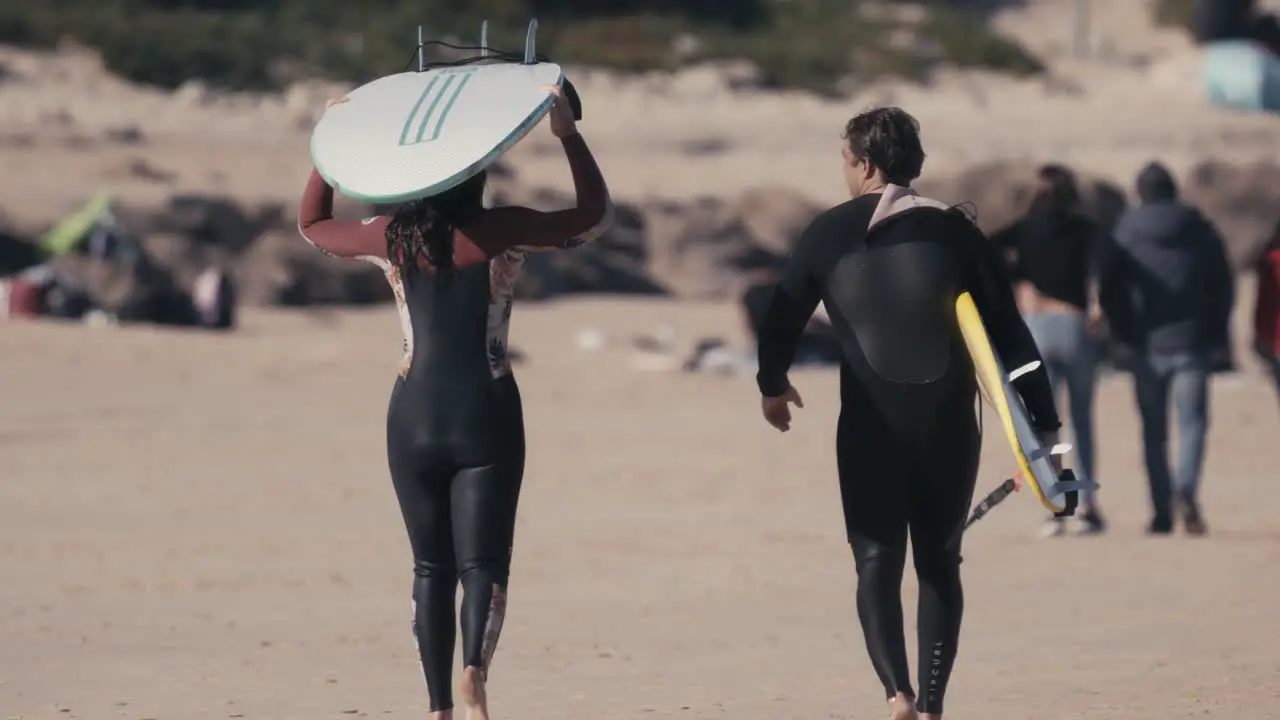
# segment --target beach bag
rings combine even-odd
[[[39,286],[20,276],[15,276],[8,278],[0,279],[0,320],[37,317],[42,314],[43,307],[42,290]]]

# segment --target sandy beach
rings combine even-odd
[[[426,699],[410,633],[410,555],[385,468],[384,417],[400,343],[392,309],[316,315],[253,312],[237,335],[221,338],[147,329],[87,331],[81,326],[17,324],[0,331],[0,468],[0,568],[0,718],[244,719],[423,718]],[[496,718],[877,718],[885,714],[853,610],[854,571],[839,517],[833,451],[838,378],[828,371],[795,374],[808,405],[786,436],[764,425],[751,379],[635,372],[617,345],[588,355],[571,342],[582,327],[600,327],[617,339],[670,322],[683,340],[739,326],[730,306],[596,299],[517,308],[512,342],[531,358],[516,371],[524,394],[530,446],[506,629],[494,667],[491,696]],[[1204,498],[1210,537],[1146,539],[1146,495],[1128,380],[1106,379],[1098,407],[1101,479],[1114,531],[1100,538],[1035,539],[1040,510],[1023,492],[973,528],[966,541],[967,617],[947,717],[1077,719],[1276,717],[1280,653],[1275,647],[1280,531],[1274,519],[1277,403],[1263,377],[1248,363],[1241,373],[1216,382]],[[1007,448],[992,434],[986,440],[981,485],[991,488],[1012,469]]]
[[[290,313],[250,308],[231,335],[34,322],[0,324],[0,720],[312,720],[425,718],[427,699],[410,629],[411,557],[385,464],[385,412],[402,345],[393,307]],[[626,718],[873,719],[887,716],[854,612],[855,573],[840,514],[833,453],[839,381],[831,370],[792,375],[807,404],[786,436],[763,423],[753,379],[636,371],[627,337],[672,324],[684,350],[705,334],[742,341],[732,305],[602,297],[517,305],[511,343],[531,358],[517,367],[530,439],[507,619],[489,690],[498,720]],[[1096,410],[1102,504],[1113,527],[1103,537],[1037,539],[1043,509],[1023,491],[969,531],[965,547],[967,614],[946,714],[956,720],[1115,720],[1280,718],[1280,471],[1276,393],[1242,345],[1239,372],[1214,380],[1203,501],[1209,537],[1145,538],[1149,502],[1129,378],[1104,378]],[[1133,171],[1157,156],[1181,174],[1203,160],[1280,162],[1280,128],[1274,116],[1210,108],[1202,96],[1198,51],[1185,36],[1148,27],[1145,2],[1094,2],[1094,57],[1070,58],[1069,0],[1040,0],[996,18],[1052,64],[1049,77],[1022,81],[980,73],[943,72],[931,86],[875,82],[840,100],[728,88],[723,68],[696,68],[672,77],[621,77],[570,69],[587,105],[583,127],[618,199],[734,197],[756,186],[787,187],[820,202],[840,201],[839,132],[848,116],[873,104],[902,104],[923,122],[927,181],[991,161],[1061,161],[1129,187]],[[295,202],[308,169],[307,136],[325,99],[344,90],[321,82],[269,97],[211,93],[195,83],[172,94],[138,87],[105,73],[96,57],[71,48],[52,55],[1,48],[0,211],[7,225],[33,235],[106,188],[126,205],[156,207],[179,193],[216,194],[247,205]],[[524,183],[566,191],[571,178],[548,131],[540,127],[509,156]],[[979,490],[990,490],[1013,471],[1002,437],[988,431]],[[1244,344],[1253,294],[1247,281],[1240,286],[1235,339]],[[595,353],[577,349],[574,337],[594,326],[613,340]],[[907,579],[906,616],[914,633],[915,581]]]

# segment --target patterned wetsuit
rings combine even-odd
[[[423,261],[405,272],[386,259],[387,215],[348,223],[332,219],[333,191],[314,170],[302,198],[299,227],[306,240],[332,255],[365,259],[382,267],[393,289],[403,328],[405,352],[387,413],[387,442],[390,471],[410,540],[414,561],[414,627],[433,711],[452,707],[451,670],[455,638],[455,592],[460,579],[464,592],[461,621],[464,665],[487,671],[502,624],[517,505],[526,454],[520,397],[506,350],[515,284],[529,251],[583,244],[601,235],[611,222],[612,208],[602,177],[583,139],[575,134],[563,140],[578,191],[577,208],[548,213],[517,207],[492,208],[453,232],[453,269],[438,273]]]

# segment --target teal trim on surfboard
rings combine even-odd
[[[555,95],[549,95],[507,138],[486,155],[460,172],[451,177],[420,190],[394,195],[370,195],[349,192],[335,182],[316,157],[314,132],[309,141],[309,150],[314,167],[324,180],[339,193],[350,199],[371,204],[395,204],[414,201],[442,193],[460,184],[490,166],[530,132],[548,113],[555,101]],[[423,93],[406,123],[406,132],[436,80],[435,77]],[[459,93],[455,93],[441,115],[446,115]],[[558,87],[563,85],[564,74],[562,70],[555,83]],[[402,134],[402,140],[407,136]]]
[[[410,113],[406,118],[399,140],[399,145],[406,145],[408,136],[412,123],[423,103],[435,87],[439,80],[440,75],[435,75],[427,85],[415,103]]]
[[[461,80],[435,122],[435,127],[430,138],[430,142],[438,139],[447,117],[473,75],[472,73],[461,74]],[[450,77],[441,93],[442,96],[457,75]],[[418,139],[420,143],[422,140],[423,130],[420,129]],[[427,121],[423,121],[423,129],[425,128]]]

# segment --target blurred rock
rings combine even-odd
[[[1239,267],[1264,243],[1280,219],[1280,166],[1260,163],[1240,166],[1214,162],[1209,162],[1196,167],[1189,178],[1182,178],[1182,197],[1202,208],[1224,235],[1232,261]]]
[[[22,236],[16,232],[4,229],[3,224],[0,224],[0,277],[17,273],[39,263],[43,256],[33,240]]]
[[[76,287],[84,292],[96,307],[124,321],[140,321],[176,325],[189,325],[193,312],[189,294],[179,288],[172,277],[165,270],[146,260],[128,263],[76,254],[55,258],[49,263],[55,273],[60,276],[73,279]]]
[[[686,204],[669,201],[653,201],[641,207],[650,253],[650,268],[676,295],[702,299],[715,299],[733,296],[740,291],[744,274],[759,269],[780,267],[785,261],[786,248],[772,249],[766,245],[779,246],[788,241],[777,236],[765,241],[755,234],[742,214],[733,204],[712,198],[700,198]],[[756,219],[756,225],[767,225],[765,214]]]
[[[250,305],[287,306],[303,306],[329,304],[365,305],[393,301],[393,295],[382,271],[371,263],[333,258],[325,255],[305,242],[296,232],[272,230],[259,237],[248,250],[236,258],[232,270],[240,301]]]
[[[220,197],[176,195],[159,208],[121,207],[114,214],[141,250],[142,261],[134,264],[76,256],[55,260],[56,270],[79,279],[96,303],[112,313],[141,307],[162,315],[178,317],[201,275],[212,268],[225,269],[240,301],[248,305],[301,306],[324,304],[354,305],[390,302],[393,297],[380,269],[368,263],[329,258],[312,247],[297,234],[292,210],[278,205],[245,206]],[[617,204],[615,226],[595,243],[568,251],[531,254],[516,290],[519,297],[539,300],[573,293],[670,294],[688,298],[723,299],[735,297],[755,271],[780,268],[797,237],[823,207],[786,188],[761,187],[729,199],[707,197]],[[1280,220],[1280,166],[1206,163],[1181,180],[1184,197],[1199,206],[1224,231],[1232,258],[1239,264]],[[969,204],[983,230],[994,232],[1021,216],[1031,199],[1036,167],[1026,162],[981,163],[958,175],[920,182],[921,193],[955,204]],[[547,211],[572,206],[572,197],[524,185],[506,168],[491,173],[490,199],[495,204],[520,204]],[[1100,177],[1079,177],[1087,210],[1109,228],[1128,205],[1128,189]],[[40,254],[33,243],[15,232],[0,232],[0,274],[11,274],[39,262]],[[347,203],[339,215],[353,220],[369,210]]]
[[[179,235],[199,244],[221,247],[233,253],[241,252],[249,247],[262,232],[282,222],[282,209],[276,207],[248,208],[226,198],[182,194],[171,197],[160,210],[126,210],[119,213],[122,224],[134,235],[146,235],[160,233]]]

